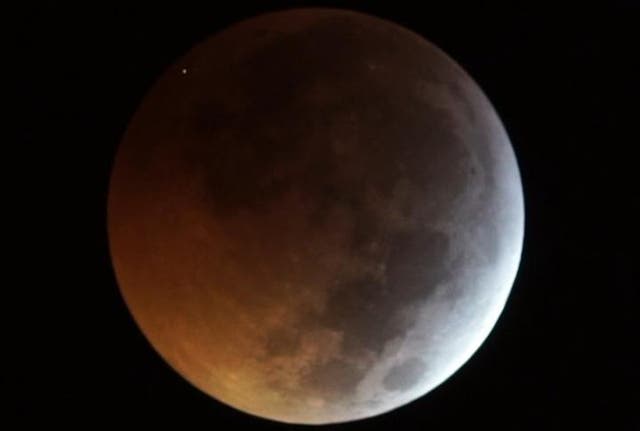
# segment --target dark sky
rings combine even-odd
[[[523,175],[526,209],[526,234],[521,268],[505,311],[487,341],[462,369],[429,395],[387,415],[332,428],[348,430],[479,429],[640,429],[638,386],[640,382],[639,329],[640,282],[635,261],[640,184],[637,154],[638,67],[640,7],[632,2],[600,2],[601,6],[563,10],[533,4],[509,8],[456,2],[422,2],[421,7],[393,2],[313,2],[317,5],[343,5],[401,23],[435,43],[462,65],[489,96],[509,132]],[[11,45],[17,49],[4,66],[17,77],[9,82],[9,97],[16,96],[10,128],[18,126],[18,140],[8,147],[4,162],[8,165],[12,223],[8,226],[12,257],[4,285],[9,294],[3,303],[6,332],[0,382],[7,399],[0,408],[23,420],[65,424],[139,423],[148,426],[175,424],[182,428],[230,430],[248,426],[256,430],[295,429],[239,413],[198,392],[162,362],[134,324],[118,292],[108,254],[105,217],[107,184],[114,153],[132,113],[160,72],[195,43],[239,19],[308,2],[259,1],[224,7],[212,1],[198,5],[108,6],[58,7],[46,2],[8,14]]]

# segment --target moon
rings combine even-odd
[[[397,24],[357,12],[328,9],[296,9],[257,16],[232,26],[201,42],[166,70],[145,97],[133,117],[116,154],[108,197],[108,234],[113,265],[121,293],[137,324],[160,356],[188,382],[223,403],[250,414],[287,423],[322,424],[351,421],[381,414],[417,399],[443,382],[465,363],[487,337],[503,309],[519,266],[523,240],[524,208],[520,175],[509,137],[487,97],[461,67],[433,44]]]

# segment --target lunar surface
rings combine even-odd
[[[524,227],[523,197],[518,167],[508,136],[491,104],[470,77],[448,56],[418,35],[395,24],[355,12],[318,9],[303,9],[268,14],[241,22],[200,43],[166,71],[147,94],[133,118],[117,153],[111,180],[108,207],[108,226],[112,259],[121,292],[135,320],[154,348],[183,378],[214,398],[247,413],[284,422],[318,424],[349,421],[377,415],[408,403],[439,385],[465,363],[488,335],[503,308],[519,265]]]

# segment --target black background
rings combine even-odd
[[[343,430],[488,428],[509,429],[640,429],[638,386],[639,377],[638,272],[633,254],[637,252],[638,161],[638,69],[640,8],[632,2],[609,2],[563,10],[534,3],[509,6],[475,2],[343,2],[313,2],[365,11],[397,22],[425,36],[459,62],[477,81],[496,107],[511,137],[523,177],[526,206],[526,235],[521,267],[507,306],[490,337],[463,368],[429,395],[387,415],[334,427]],[[134,324],[118,292],[108,254],[105,218],[108,178],[114,154],[132,113],[158,75],[195,43],[235,21],[261,12],[310,3],[274,1],[219,3],[210,1],[193,4],[171,2],[167,5],[61,5],[42,3],[5,14],[15,55],[5,56],[9,95],[13,97],[9,127],[18,126],[18,139],[5,146],[4,171],[9,174],[6,213],[13,219],[7,225],[7,271],[3,308],[4,328],[2,382],[7,400],[0,407],[26,423],[36,421],[92,427],[102,424],[176,425],[182,428],[279,430],[291,427],[252,417],[218,403],[187,384],[160,359]]]

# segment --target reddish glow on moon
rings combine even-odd
[[[358,13],[325,9],[303,9],[265,15],[237,24],[197,45],[159,79],[134,115],[116,157],[109,193],[109,234],[112,257],[120,289],[138,325],[159,354],[187,381],[219,400],[248,413],[285,422],[316,423],[342,422],[381,414],[420,397],[445,380],[469,358],[487,336],[503,308],[518,267],[523,238],[524,210],[519,172],[508,137],[489,101],[467,74],[444,53],[415,34],[392,23]]]

